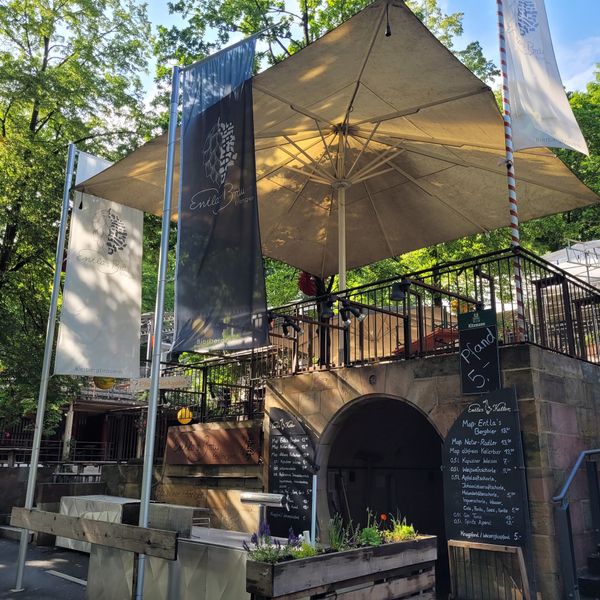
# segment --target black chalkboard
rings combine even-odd
[[[269,411],[270,426],[269,433],[269,493],[287,494],[291,501],[290,510],[275,508],[268,508],[267,519],[272,535],[287,538],[290,526],[297,535],[311,528],[312,481],[314,470],[315,452],[311,437],[303,425],[294,417],[282,409],[274,408]]]
[[[502,389],[484,396],[467,407],[451,428],[444,444],[444,490],[447,539],[493,544],[520,546],[526,545],[528,512],[522,448],[516,395],[514,389]]]
[[[459,353],[461,380],[461,390],[463,394],[479,394],[496,390],[500,388],[500,376],[496,316],[494,309],[488,309],[459,314],[458,318],[459,332]]]

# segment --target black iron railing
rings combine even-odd
[[[161,370],[159,404],[168,420],[175,420],[178,408],[187,407],[192,409],[196,421],[204,422],[261,418],[263,407],[265,368],[268,362],[266,355],[261,353],[261,361],[255,358],[259,354],[250,353],[238,358],[225,358],[215,357],[187,364],[165,364]],[[258,370],[259,366],[262,370],[262,374]]]
[[[592,458],[600,455],[600,449],[590,449],[580,453],[565,482],[559,493],[552,499],[555,504],[555,510],[557,525],[557,531],[563,589],[564,598],[577,600],[580,598],[570,510],[569,493],[579,471],[581,467],[585,464],[588,491],[594,542],[596,549],[600,544],[600,490],[598,472],[598,462]]]
[[[477,307],[496,308],[499,338],[504,345],[517,343],[518,319],[514,279],[515,252],[510,249],[491,253],[466,261],[448,264],[363,286],[335,294],[288,305],[271,311],[271,338],[270,375],[275,377],[313,370],[456,351],[458,342],[458,315]],[[600,294],[598,290],[522,248],[518,252],[523,284],[524,319],[524,341],[581,359],[596,362],[600,361]]]

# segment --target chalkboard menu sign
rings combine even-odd
[[[450,429],[444,445],[444,487],[446,526],[446,534],[448,539],[500,545],[525,546],[527,537],[527,500],[517,400],[514,389],[502,389],[484,396],[467,407]]]
[[[461,390],[463,394],[478,394],[500,389],[500,376],[497,333],[496,312],[492,309],[464,313],[458,315],[459,335],[459,351],[461,382]]]
[[[287,494],[290,501],[289,512],[284,508],[269,508],[267,518],[272,534],[276,536],[287,537],[290,527],[298,534],[311,529],[312,478],[314,471],[315,452],[311,437],[303,425],[293,416],[281,409],[274,408],[269,411],[270,426],[269,431],[269,493]]]

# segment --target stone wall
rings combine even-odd
[[[530,346],[502,348],[500,355],[503,386],[516,386],[520,410],[528,481],[534,552],[538,585],[544,599],[557,600],[561,597],[557,546],[551,498],[564,482],[567,473],[582,449],[600,447],[600,367]],[[335,437],[336,417],[351,403],[374,397],[389,397],[405,401],[424,413],[443,438],[470,398],[460,394],[459,366],[456,354],[305,374],[270,381],[266,399],[267,408],[278,406],[301,416],[319,441],[317,463],[326,466],[331,441]],[[578,476],[571,498],[574,536],[578,565],[583,566],[587,554],[592,550],[590,521],[585,475],[582,471]],[[318,486],[318,506],[320,526],[323,532],[329,517],[326,490],[326,469],[321,469]]]
[[[210,527],[246,532],[256,531],[258,524],[258,511],[256,507],[241,504],[239,498],[242,491],[262,491],[262,468],[258,466],[242,466],[162,465],[154,467],[152,490],[152,499],[160,502],[185,506],[204,507],[211,509],[210,518]],[[103,465],[102,478],[107,487],[107,494],[123,497],[141,498],[142,465]]]

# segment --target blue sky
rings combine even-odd
[[[558,64],[566,90],[584,89],[587,82],[593,79],[596,64],[600,62],[600,0],[546,0],[546,7]],[[439,4],[445,12],[464,12],[464,36],[455,42],[455,47],[460,50],[469,42],[477,40],[483,45],[485,56],[498,64],[498,53],[496,7],[496,0],[438,0]],[[149,13],[151,21],[155,24],[169,25],[177,22],[168,12],[165,0],[149,0]]]

